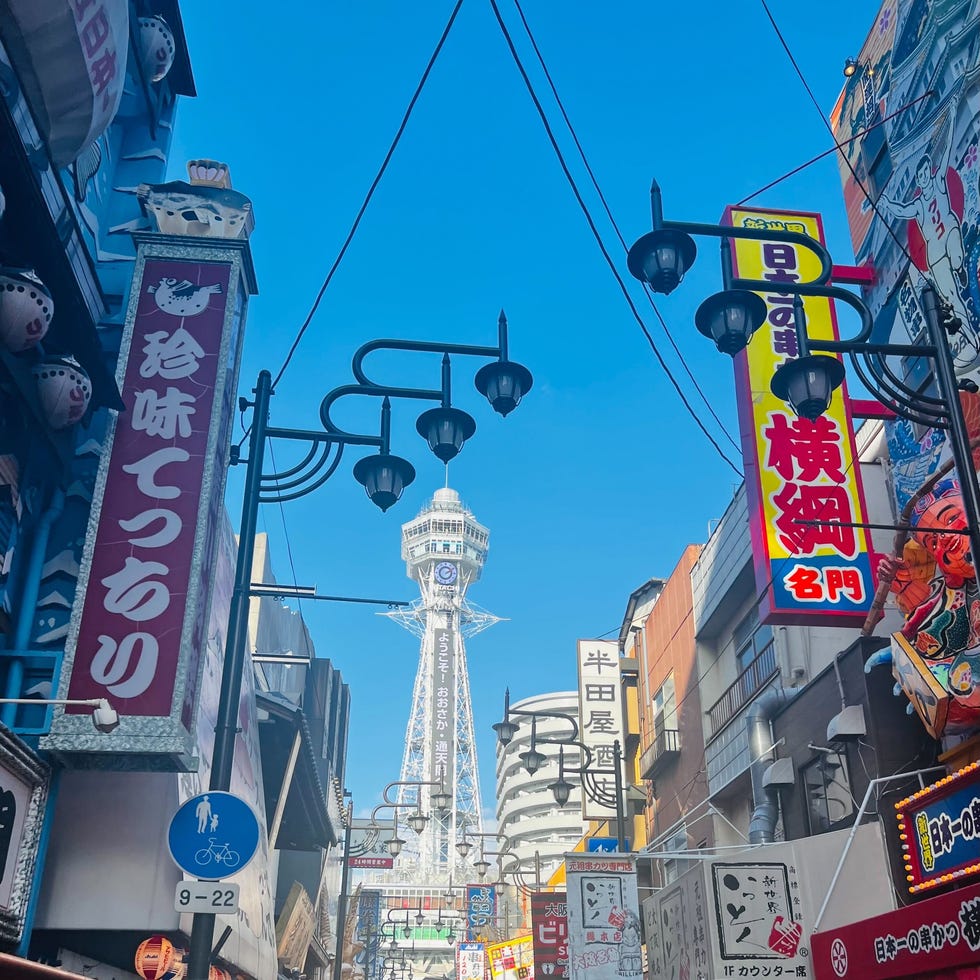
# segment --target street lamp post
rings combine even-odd
[[[605,807],[615,809],[618,851],[626,852],[624,793],[622,768],[624,758],[619,740],[613,740],[613,768],[598,768],[593,765],[593,754],[590,748],[578,739],[579,727],[575,718],[561,711],[516,709],[510,706],[510,696],[508,688],[505,692],[503,720],[492,726],[501,745],[506,746],[517,733],[520,724],[511,720],[512,714],[531,720],[531,735],[528,749],[518,755],[527,773],[533,775],[547,760],[546,756],[537,750],[538,742],[559,745],[559,775],[557,780],[549,786],[558,805],[563,806],[567,804],[573,786],[565,777],[566,772],[580,774],[583,790],[593,802]],[[560,719],[569,725],[569,734],[556,737],[537,735],[537,719],[543,717]],[[582,764],[574,769],[566,767],[563,748],[567,746],[574,746],[581,754]],[[604,780],[598,778],[613,776],[614,791],[610,793]]]
[[[735,357],[766,319],[767,309],[758,292],[793,294],[794,323],[799,357],[783,362],[771,380],[772,394],[786,402],[798,416],[814,421],[828,409],[833,393],[843,382],[845,368],[835,354],[846,353],[859,378],[881,403],[899,415],[921,425],[948,430],[966,512],[972,555],[980,557],[980,492],[948,338],[964,327],[938,295],[934,285],[926,279],[921,295],[928,342],[923,344],[899,344],[872,342],[873,316],[860,297],[848,290],[831,285],[832,259],[823,245],[808,235],[784,230],[726,226],[663,220],[661,190],[654,180],[651,190],[652,231],[638,239],[629,250],[627,262],[632,275],[664,295],[675,289],[697,256],[693,235],[720,238],[723,291],[703,301],[695,316],[697,330],[712,339],[720,351]],[[815,279],[802,282],[774,282],[732,276],[732,239],[787,243],[802,246],[818,258],[821,268]],[[802,297],[815,296],[838,300],[852,307],[860,316],[861,328],[855,336],[844,340],[815,340],[808,336]],[[937,396],[910,387],[886,361],[888,357],[925,358],[934,365]]]
[[[440,402],[438,407],[422,413],[416,425],[437,457],[446,462],[454,458],[477,427],[472,417],[451,405],[451,356],[472,356],[496,359],[478,369],[474,384],[500,416],[509,415],[533,385],[532,375],[525,367],[509,360],[507,321],[502,311],[498,320],[498,345],[482,346],[389,339],[370,341],[358,349],[351,362],[355,383],[336,388],[325,396],[320,405],[321,431],[269,427],[269,402],[273,393],[271,372],[261,370],[254,391],[255,401],[240,400],[241,409],[253,407],[235,577],[222,672],[209,789],[213,792],[230,790],[240,697],[246,657],[249,603],[259,504],[282,503],[307,495],[326,483],[338,468],[345,446],[369,446],[379,451],[356,462],[352,473],[376,505],[386,511],[416,477],[414,467],[405,459],[390,453],[391,398]],[[365,357],[379,350],[442,354],[441,387],[428,389],[382,385],[371,382],[364,370]],[[380,433],[366,435],[344,431],[333,422],[329,411],[338,399],[354,395],[382,398]],[[188,980],[208,980],[211,959],[215,914],[194,913],[187,973]],[[266,442],[272,438],[303,444],[307,453],[299,464],[272,474],[263,473]],[[229,459],[232,465],[242,462],[235,446]]]

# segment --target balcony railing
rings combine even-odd
[[[640,756],[640,767],[641,779],[652,780],[665,768],[667,764],[678,756],[680,751],[680,739],[678,730],[668,729],[661,729],[656,734],[653,742]]]
[[[744,670],[722,696],[708,711],[711,735],[717,734],[731,719],[778,671],[774,642],[770,642]]]

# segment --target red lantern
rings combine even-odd
[[[209,980],[231,980],[231,974],[222,968],[212,965],[209,972]]]
[[[65,429],[77,423],[83,416],[91,399],[92,387],[89,377],[72,357],[50,356],[32,367],[42,409],[48,424],[55,430]]]
[[[11,353],[20,353],[37,345],[47,332],[53,315],[52,295],[32,270],[0,267],[0,341]]]
[[[176,953],[174,946],[165,936],[152,936],[140,944],[135,955],[135,967],[138,974],[145,980],[162,980],[175,963]]]

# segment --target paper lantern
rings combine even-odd
[[[212,965],[209,972],[209,980],[232,980],[230,972],[222,968]]]
[[[145,980],[162,980],[175,963],[176,955],[175,946],[164,936],[152,936],[141,943],[137,949],[135,956],[135,967],[138,974]]]
[[[139,37],[141,65],[145,74],[152,83],[157,83],[165,78],[172,66],[175,55],[175,46],[173,33],[164,19],[158,15],[139,18]]]
[[[46,420],[52,429],[63,430],[77,423],[84,415],[92,396],[92,384],[86,373],[72,357],[48,356],[31,368],[37,387],[42,409]]]
[[[185,949],[175,949],[175,959],[173,964],[164,976],[159,980],[184,980],[187,972],[187,958],[189,951]]]
[[[49,291],[32,270],[0,267],[0,341],[11,353],[20,353],[36,346],[48,331],[53,314],[53,301]]]

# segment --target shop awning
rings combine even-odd
[[[55,967],[42,964],[4,953],[0,953],[0,976],[5,980],[85,980],[78,974],[68,972]]]
[[[327,814],[327,803],[317,768],[313,740],[302,709],[282,696],[259,692],[256,699],[258,709],[269,716],[260,723],[260,741],[267,819],[271,827],[279,798],[285,783],[286,799],[276,845],[279,849],[310,850],[327,847],[337,843],[337,836]],[[290,768],[290,758],[295,755],[295,764]]]
[[[129,41],[129,0],[92,0],[86,4],[65,0],[0,0],[0,22],[4,42],[57,168],[67,165],[108,127],[115,115],[124,89]]]

